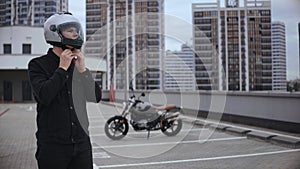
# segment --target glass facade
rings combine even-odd
[[[285,24],[282,22],[272,22],[272,66],[273,72],[272,77],[273,75],[272,83],[273,81],[273,90],[280,91],[287,91],[287,79],[286,68],[287,70],[286,64],[287,66],[286,59],[286,39],[285,37],[286,33],[285,28]]]
[[[162,79],[161,71],[162,65],[162,54],[164,50],[163,29],[163,18],[160,14],[164,9],[164,1],[158,0],[153,0],[145,1],[141,0],[129,1],[105,0],[88,0],[86,3],[86,26],[87,44],[85,50],[87,56],[95,57],[99,57],[107,61],[108,68],[107,77],[107,87],[113,85],[115,89],[129,89],[129,82],[132,81],[132,86],[137,89],[161,89],[162,87],[161,83]]]
[[[68,0],[8,0],[4,1],[0,0],[0,26],[12,26],[16,25],[39,26],[43,26],[43,24],[47,18],[51,16],[52,14],[65,11],[68,11]]]
[[[264,5],[248,5],[248,3],[255,3],[257,2],[245,0],[245,7],[240,7],[238,1],[235,2],[231,1],[226,2],[227,7],[221,7],[220,2],[213,4],[215,7],[205,8],[206,3],[193,4],[194,36],[194,44],[196,52],[196,77],[198,85],[198,89],[203,90],[247,91],[262,90],[272,90],[272,71],[271,36],[271,18],[270,3],[264,3]]]

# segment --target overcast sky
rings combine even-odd
[[[272,0],[272,8],[271,6],[272,14],[272,21],[281,21],[286,24],[287,44],[287,74],[289,80],[294,79],[299,77],[299,47],[298,24],[300,21],[300,0]],[[166,38],[166,48],[173,50],[179,50],[180,45],[186,42],[191,43],[192,31],[192,14],[191,3],[215,1],[215,0],[165,0],[165,15],[166,13],[165,33],[168,38]],[[85,28],[85,0],[69,0],[69,11],[73,13],[76,17],[80,19],[84,28]]]

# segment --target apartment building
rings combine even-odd
[[[48,17],[55,13],[68,10],[68,0],[4,0],[6,1],[1,0],[0,3],[0,77],[0,96],[1,102],[17,102],[32,101],[33,99],[31,87],[28,80],[27,63],[33,58],[45,54],[50,46],[45,42],[43,34],[43,23]]]
[[[194,28],[194,46],[196,54],[195,57],[195,71],[198,89],[203,90],[241,91],[253,91],[272,90],[272,65],[271,42],[271,0],[244,0],[242,4],[240,0],[228,0],[223,3],[218,0],[216,2],[210,3],[198,3],[192,4]]]
[[[196,85],[195,81],[194,66],[194,52],[191,47],[186,44],[182,44],[181,49],[180,51],[167,51],[166,53],[165,60],[164,64],[165,64],[164,70],[165,76],[164,75],[165,80],[164,85],[164,90],[171,90],[190,91],[194,91]]]
[[[86,30],[87,42],[85,48],[85,52],[87,56],[100,58],[106,60],[108,69],[104,77],[106,85],[102,87],[109,89],[111,87],[116,90],[128,89],[131,84],[132,88],[143,90],[162,89],[163,76],[161,72],[163,64],[164,44],[164,19],[162,14],[164,11],[164,0],[128,0],[124,1],[114,0],[86,0]]]
[[[13,26],[18,25],[18,26],[22,25],[31,26],[43,26],[43,24],[47,18],[51,16],[52,14],[65,11],[68,11],[68,0],[7,0],[3,1],[0,1],[0,26]]]
[[[299,53],[299,79],[300,77],[300,21],[298,24],[298,34],[299,38],[298,36],[298,41],[299,49],[298,47]]]
[[[273,85],[273,90],[276,91],[286,91],[287,89],[287,76],[286,71],[287,73],[286,60],[286,37],[285,24],[282,22],[277,22],[279,21],[275,22],[272,22],[272,61],[273,65],[272,66],[273,72],[272,77],[273,75],[273,81],[272,79]]]

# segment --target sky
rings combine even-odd
[[[300,21],[300,0],[271,0],[272,21],[280,21],[284,22],[286,26],[287,58],[287,76],[288,80],[299,78],[299,43],[298,24]],[[166,49],[175,50],[180,50],[180,45],[187,42],[187,43],[192,44],[191,38],[192,36],[192,3],[205,2],[216,2],[216,0],[165,0],[165,22],[166,45]],[[69,10],[76,17],[80,20],[84,29],[85,29],[85,0],[69,0]],[[174,29],[175,26],[178,29]]]

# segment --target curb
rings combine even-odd
[[[281,146],[295,149],[300,148],[300,138],[294,137],[283,136],[275,133],[271,133],[256,131],[229,126],[221,124],[213,123],[208,123],[203,120],[196,120],[192,122],[194,125],[198,125],[203,127],[207,127],[212,129],[216,129],[218,131],[227,133],[232,135],[241,136],[245,136],[249,139],[252,139],[258,141],[262,141]]]
[[[226,133],[239,136],[244,136],[248,133],[252,131],[250,130],[238,128],[230,127],[228,128],[226,128],[225,131]]]
[[[268,142],[271,138],[277,136],[273,134],[269,134],[255,131],[252,131],[246,134],[247,136],[247,138],[256,140],[261,141],[266,141]]]
[[[219,131],[223,131],[223,132],[228,129],[232,127],[220,124],[212,124],[207,127],[214,129],[215,129]]]
[[[188,120],[188,118],[184,120],[184,121],[192,123],[195,125],[200,125],[198,126],[206,127],[217,130],[218,131],[227,133],[232,135],[241,136],[245,136],[249,139],[252,139],[258,141],[262,141],[277,145],[295,149],[300,148],[300,137],[286,136],[280,134],[267,132],[262,132],[255,130],[248,129],[237,127],[235,127],[231,125],[225,125],[221,123],[207,122],[204,120],[198,120],[200,119],[192,120]],[[115,104],[115,102],[111,103],[112,102],[100,102],[103,104],[113,106],[117,106],[121,107],[120,103]]]
[[[207,123],[204,121],[199,120],[195,120],[193,123],[194,125],[198,125],[203,127],[207,127],[213,123]]]
[[[270,141],[272,143],[277,144],[291,148],[300,148],[300,139],[293,138],[281,136],[275,136],[271,138]]]

